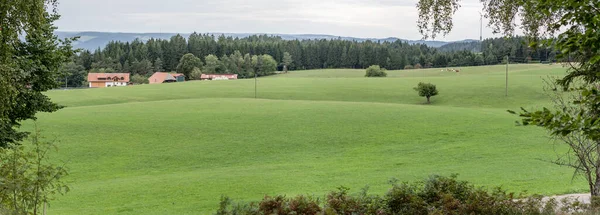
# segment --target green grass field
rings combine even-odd
[[[543,194],[559,194],[585,191],[586,185],[580,180],[571,181],[572,171],[547,162],[566,149],[553,145],[541,128],[515,126],[516,117],[507,113],[506,109],[533,108],[548,105],[548,101],[542,92],[542,77],[565,74],[565,69],[559,66],[539,65],[511,65],[509,76],[509,97],[504,96],[505,79],[503,66],[461,68],[461,73],[443,72],[439,69],[404,71],[388,71],[388,78],[363,78],[364,70],[327,70],[299,71],[258,79],[258,99],[254,99],[254,80],[188,82],[175,84],[147,85],[118,88],[50,91],[48,95],[56,102],[68,107],[55,113],[39,115],[38,125],[46,137],[59,140],[59,159],[68,163],[72,191],[52,202],[49,214],[211,214],[217,209],[220,195],[227,195],[238,201],[259,200],[266,194],[297,194],[322,195],[343,185],[356,191],[368,184],[372,193],[383,194],[389,187],[387,181],[393,177],[403,181],[420,180],[432,174],[460,174],[459,179],[468,180],[479,186],[493,187],[500,186],[509,190]],[[435,83],[441,94],[432,99],[433,105],[423,105],[425,99],[418,96],[412,89],[420,81]],[[30,123],[23,129],[31,129]]]

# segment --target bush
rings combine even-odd
[[[411,65],[407,65],[403,68],[406,70],[410,70],[415,68]]]
[[[309,198],[301,195],[294,198],[287,198],[281,195],[273,197],[269,196],[265,196],[262,201],[258,202],[259,203],[254,202],[247,204],[239,204],[233,205],[230,198],[223,196],[221,198],[220,204],[216,214],[219,215],[248,214],[300,214],[318,214],[323,210],[320,206],[318,199]]]
[[[131,82],[135,84],[148,84],[149,82],[148,78],[144,76],[137,74],[136,74],[131,77]]]
[[[217,214],[222,215],[245,214],[311,214],[328,215],[341,214],[345,215],[364,214],[390,215],[395,214],[489,214],[523,215],[528,214],[562,214],[566,211],[576,211],[582,214],[593,214],[598,211],[588,204],[583,204],[576,201],[567,201],[562,203],[563,206],[559,208],[557,202],[551,199],[544,202],[541,196],[532,196],[528,197],[507,192],[499,188],[493,190],[489,192],[482,188],[477,188],[465,181],[456,180],[456,174],[448,177],[434,175],[425,180],[410,184],[405,182],[400,184],[394,183],[389,191],[384,196],[368,196],[366,188],[358,195],[348,195],[349,188],[342,187],[326,195],[324,203],[319,202],[318,198],[308,198],[300,195],[294,198],[287,198],[283,196],[265,197],[262,201],[243,204],[232,205],[231,200],[223,196]]]
[[[190,74],[190,75],[189,79],[192,80],[201,80],[202,71],[199,68],[195,67]]]
[[[387,71],[383,68],[379,68],[381,67],[378,65],[373,65],[368,68],[367,68],[365,77],[386,77],[387,75],[388,74],[384,71]]]
[[[422,69],[423,68],[421,64],[417,63],[418,64],[415,64],[414,68],[417,69]]]

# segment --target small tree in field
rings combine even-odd
[[[414,90],[418,92],[419,96],[428,98],[427,99],[427,103],[429,104],[430,102],[430,98],[434,96],[438,95],[438,90],[437,90],[435,85],[428,83],[426,83],[420,82],[417,87],[414,88]]]
[[[368,68],[367,68],[365,77],[386,77],[387,75],[388,74],[384,71],[387,71],[383,68],[379,68],[381,67],[378,65],[373,65]]]

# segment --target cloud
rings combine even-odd
[[[173,0],[169,1],[155,0],[62,0],[59,8],[62,18],[57,24],[60,30],[81,31],[85,30],[123,32],[176,32],[187,33],[195,31],[200,32],[263,33],[307,33],[362,37],[397,37],[409,39],[417,39],[421,37],[416,29],[417,13],[415,6],[418,0],[256,0],[252,1],[240,0]],[[463,6],[455,16],[455,30],[444,40],[456,40],[479,37],[479,11],[481,7],[478,0],[462,0]],[[489,28],[485,34],[491,36]]]

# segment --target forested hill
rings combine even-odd
[[[437,49],[440,51],[445,52],[462,51],[467,50],[465,51],[477,52],[481,52],[481,44],[483,44],[479,41],[463,41],[465,42],[460,42],[450,43],[442,46]]]
[[[70,32],[58,31],[54,33],[61,39],[68,37],[77,36],[81,38],[74,44],[75,48],[80,48],[92,51],[98,48],[104,48],[110,41],[131,42],[137,39],[142,41],[146,41],[152,38],[157,39],[170,39],[171,37],[176,35],[176,33],[124,33],[102,32]],[[395,42],[396,40],[400,40],[409,44],[424,44],[430,47],[438,47],[455,42],[435,41],[413,40],[400,39],[395,37],[383,38],[366,38],[344,37],[329,35],[305,34],[270,34],[268,35],[280,37],[284,40],[317,40],[326,39],[330,40],[339,39],[343,40],[363,42],[368,40],[386,42]],[[240,38],[245,38],[257,34],[243,33],[210,33],[216,37],[223,35],[227,37]],[[182,33],[181,36],[188,38],[191,33]],[[464,41],[455,41],[458,42],[467,42],[472,40],[466,40]]]
[[[284,64],[290,70],[333,68],[366,68],[372,65],[378,65],[389,70],[408,69],[492,65],[504,62],[507,56],[511,62],[519,63],[553,61],[557,53],[549,47],[529,48],[524,37],[485,39],[481,45],[483,51],[459,50],[445,52],[422,44],[411,44],[397,40],[393,42],[369,40],[362,42],[338,39],[302,40],[287,40],[277,37],[262,35],[254,35],[244,38],[220,36],[193,33],[186,38],[181,35],[176,35],[166,39],[150,39],[146,41],[135,39],[131,42],[114,41],[93,51],[84,50],[74,57],[72,62],[65,65],[61,71],[66,77],[60,79],[69,81],[68,86],[85,86],[85,78],[88,72],[126,72],[144,80],[154,72],[161,71],[177,71],[185,74],[189,80],[192,70],[197,67],[196,73],[236,73],[240,78],[273,74],[277,70],[282,70]],[[183,59],[189,59],[192,63],[188,69],[188,62]]]

